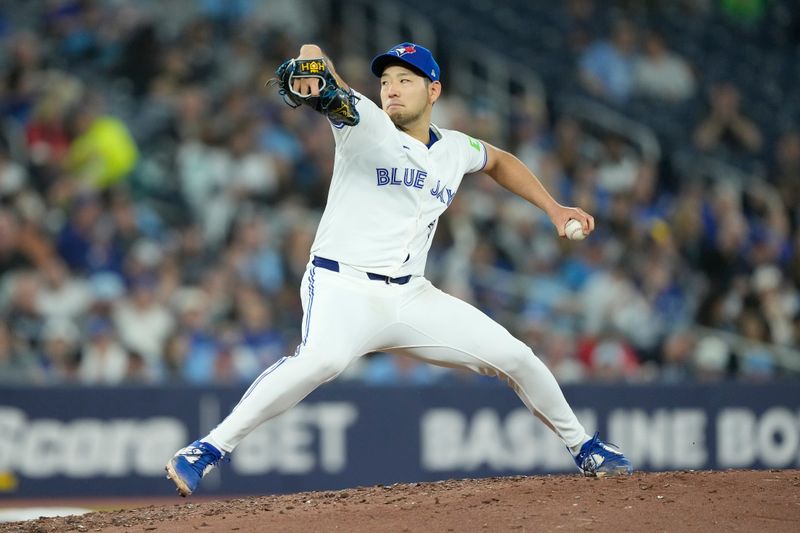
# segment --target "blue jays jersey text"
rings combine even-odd
[[[423,189],[427,172],[414,168],[406,168],[400,169],[394,168],[376,168],[377,186],[394,185],[402,185],[419,189]]]

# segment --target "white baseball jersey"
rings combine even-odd
[[[387,114],[368,98],[356,93],[360,100],[356,105],[361,118],[360,123],[353,127],[332,125],[336,144],[334,171],[327,202],[311,251],[312,255],[328,258],[361,270],[394,277],[409,275],[423,275],[428,252],[439,217],[451,203],[464,175],[482,170],[486,163],[487,155],[485,146],[477,140],[457,131],[432,127],[432,134],[438,139],[430,147],[396,128]]]

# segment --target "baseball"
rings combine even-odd
[[[565,226],[565,231],[566,237],[570,240],[583,240],[586,236],[583,231],[582,224],[578,220],[574,219],[569,219]]]

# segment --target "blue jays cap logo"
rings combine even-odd
[[[411,54],[416,53],[416,45],[411,44],[398,47],[393,49],[393,52],[399,57],[403,56],[407,54]]]

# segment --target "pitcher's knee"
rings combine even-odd
[[[334,353],[325,353],[308,350],[302,350],[298,355],[298,361],[309,366],[315,380],[319,381],[320,383],[332,380],[344,371],[349,364],[352,358],[346,355]]]
[[[508,353],[503,370],[510,375],[515,375],[521,372],[525,372],[533,370],[537,366],[542,364],[539,359],[528,346],[522,344],[518,348]]]

